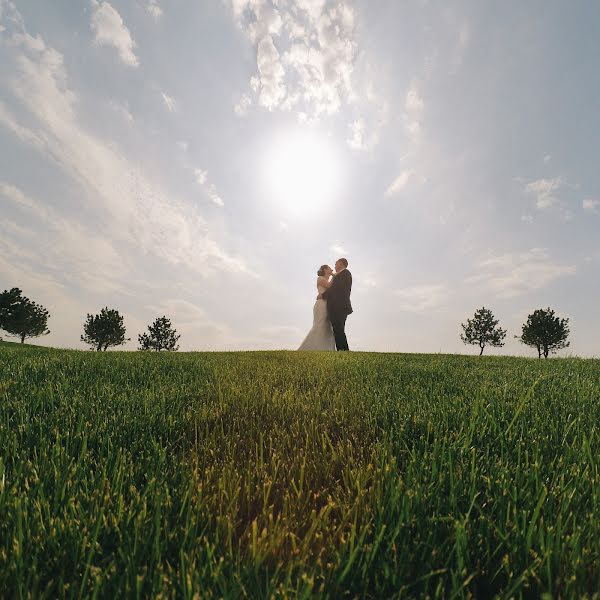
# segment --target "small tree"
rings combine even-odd
[[[528,316],[527,321],[522,327],[522,336],[514,336],[526,345],[536,348],[538,352],[538,359],[543,355],[547,359],[549,354],[568,347],[571,343],[566,341],[570,332],[568,325],[569,319],[556,317],[554,311],[548,307],[547,309],[538,309]]]
[[[499,320],[495,319],[491,310],[483,307],[475,311],[473,319],[468,319],[466,324],[462,323],[463,333],[460,337],[465,344],[477,345],[481,348],[479,355],[482,356],[485,346],[502,347],[504,344],[503,340],[506,336],[506,331],[498,326]]]
[[[98,351],[102,350],[106,351],[109,346],[116,346],[121,345],[130,340],[130,338],[125,339],[126,329],[123,322],[123,318],[117,310],[105,307],[96,315],[88,314],[84,326],[84,335],[81,336],[81,340],[94,348]]]
[[[47,328],[47,322],[50,315],[47,309],[22,295],[22,291],[18,288],[13,288],[10,290],[5,290],[0,296],[0,329],[5,330],[9,334],[20,338],[22,344],[29,337],[36,337],[49,334],[50,332]]]
[[[177,351],[179,347],[176,343],[181,336],[177,335],[177,331],[172,328],[171,321],[165,316],[155,319],[154,323],[148,326],[148,332],[137,336],[140,345],[139,350],[150,350],[159,351],[163,350],[170,351]]]

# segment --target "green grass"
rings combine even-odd
[[[513,358],[378,354],[292,353],[288,352],[189,354],[100,353],[53,350],[4,343],[0,348],[0,597],[9,597],[253,597],[489,597],[593,597],[600,588],[600,361],[573,359],[545,361]]]

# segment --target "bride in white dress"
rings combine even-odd
[[[303,351],[307,350],[336,351],[335,340],[331,323],[328,317],[327,308],[327,301],[324,299],[317,299],[313,309],[313,324],[311,329],[298,349]],[[331,286],[331,277],[334,271],[327,265],[323,265],[319,270],[316,284],[319,295]]]

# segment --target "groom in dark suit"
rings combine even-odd
[[[338,351],[348,351],[349,349],[345,331],[345,323],[348,315],[353,312],[350,300],[351,289],[352,285],[352,277],[350,271],[348,271],[348,261],[344,258],[339,258],[335,264],[335,269],[336,273],[330,287],[318,297],[327,300],[327,312],[332,325],[335,339],[336,347]]]

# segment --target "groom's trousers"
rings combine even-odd
[[[336,346],[337,351],[348,351],[349,349],[347,339],[345,332],[345,326],[347,315],[330,315],[330,318],[333,330]]]

